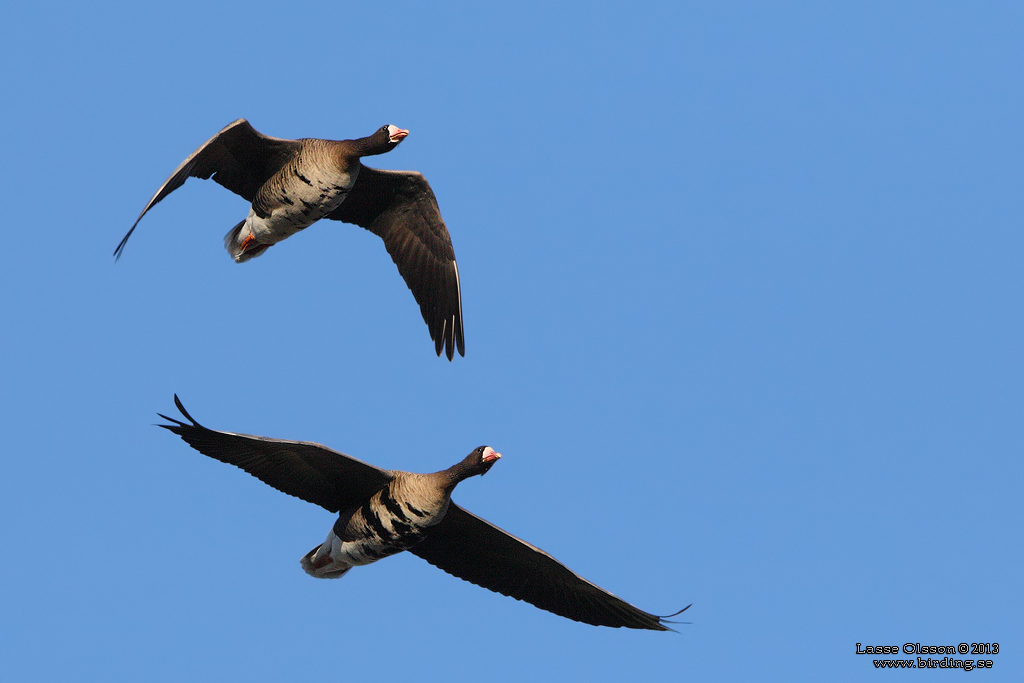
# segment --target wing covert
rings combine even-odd
[[[347,199],[326,218],[359,225],[382,238],[388,251],[419,306],[438,355],[445,351],[448,359],[452,360],[456,348],[463,357],[465,351],[459,275],[450,235],[441,216],[435,195],[422,174],[408,171],[384,171],[363,166]]]
[[[570,619],[594,625],[657,630],[671,630],[661,622],[664,618],[643,611],[581,577],[542,550],[506,532],[451,502],[444,518],[421,543],[410,549],[412,553],[450,574],[485,588],[532,604],[542,609]]]
[[[211,430],[201,425],[192,418],[175,394],[175,404],[190,424],[161,414],[162,418],[174,424],[159,426],[175,433],[196,450],[205,455],[240,468],[276,489],[336,513],[342,509],[363,503],[392,479],[392,473],[315,443],[283,440]]]
[[[155,205],[183,184],[190,177],[205,179],[211,178],[220,185],[251,202],[257,190],[293,156],[301,146],[301,141],[276,138],[260,134],[243,118],[231,123],[207,141],[186,158],[157,191],[147,204],[114,252],[115,257],[119,258],[130,236],[144,215]]]

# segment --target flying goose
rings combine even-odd
[[[340,578],[354,566],[364,565],[405,550],[459,578],[570,619],[594,625],[666,631],[665,619],[641,610],[579,576],[544,551],[508,533],[458,506],[449,498],[456,485],[471,476],[486,474],[501,456],[489,446],[480,446],[452,467],[429,475],[381,469],[316,443],[285,440],[210,430],[191,417],[175,394],[175,404],[188,423],[160,414],[170,424],[157,425],[175,433],[200,453],[242,469],[280,491],[321,506],[339,516],[324,541],[301,558],[302,569],[315,578]]]
[[[358,225],[382,238],[391,257],[419,305],[439,357],[444,349],[450,361],[456,348],[464,357],[464,339],[459,275],[451,240],[430,186],[420,173],[408,171],[384,171],[364,166],[359,158],[390,152],[408,135],[408,131],[386,124],[370,136],[354,140],[282,139],[259,134],[244,118],[232,122],[186,158],[155,193],[113,253],[118,259],[139,221],[156,204],[193,177],[213,180],[252,203],[247,217],[226,234],[225,247],[237,263],[261,255],[266,249],[325,217]]]

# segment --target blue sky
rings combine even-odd
[[[397,680],[865,680],[880,674],[854,644],[1001,642],[989,678],[1014,681],[1023,668],[1021,451],[1024,372],[1022,186],[1024,10],[1012,3],[572,3],[444,3],[38,3],[0,8],[4,146],[0,172],[7,235],[2,255],[0,535],[4,605],[0,619],[0,679],[37,681],[370,679],[385,671]],[[466,481],[454,495],[461,505],[547,550],[577,572],[648,611],[667,614],[693,602],[679,635],[590,628],[459,581],[406,554],[352,572],[341,581],[312,581],[297,562],[330,528],[332,516],[195,452],[154,424],[177,392],[197,419],[213,428],[319,442],[384,467],[434,472],[486,442],[505,455],[488,477]],[[389,122],[412,131],[399,149],[369,165],[422,171],[437,193],[462,272],[466,358],[437,359],[416,306],[377,237],[353,226],[320,223],[247,264],[233,265],[220,240],[247,211],[247,203],[211,182],[192,180],[146,216],[116,266],[110,254],[152,193],[186,155],[236,117],[275,137],[358,138]],[[964,675],[931,669],[930,681]]]

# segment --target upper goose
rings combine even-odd
[[[539,548],[519,539],[456,505],[449,499],[455,486],[468,477],[485,474],[501,456],[490,447],[481,446],[450,468],[431,474],[384,470],[315,443],[283,440],[211,430],[195,422],[175,395],[175,404],[189,423],[159,415],[173,424],[158,425],[175,433],[199,452],[243,469],[278,490],[323,507],[339,516],[325,540],[301,559],[303,570],[317,578],[340,578],[354,566],[368,564],[406,549],[454,576],[568,618],[594,625],[666,631],[665,618],[644,612],[576,574]]]
[[[387,249],[417,301],[439,357],[443,348],[450,361],[456,348],[464,357],[464,340],[459,275],[450,236],[440,214],[434,193],[421,173],[405,171],[383,171],[364,166],[359,158],[390,152],[408,135],[408,131],[387,124],[368,137],[353,140],[283,139],[266,136],[255,130],[245,119],[235,120],[192,153],[154,194],[113,254],[119,258],[130,236],[145,213],[191,177],[211,179],[251,202],[250,214],[225,236],[225,247],[237,263],[248,260],[324,217],[362,226],[382,238]]]

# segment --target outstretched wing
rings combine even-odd
[[[441,217],[435,195],[421,173],[404,171],[384,171],[363,166],[352,189],[343,203],[326,217],[364,227],[383,239],[388,251],[418,303],[439,357],[444,349],[448,359],[452,360],[455,350],[464,356],[464,339],[459,274],[449,233]]]
[[[662,623],[665,618],[644,612],[576,574],[542,550],[510,534],[451,502],[443,519],[411,552],[448,573],[475,584],[570,619],[594,625],[666,631],[670,629]]]
[[[238,119],[227,126],[192,153],[171,175],[152,197],[113,253],[119,259],[128,239],[143,216],[156,204],[182,185],[190,177],[208,179],[212,176],[214,181],[251,202],[257,190],[295,154],[301,145],[299,141],[269,137],[258,132],[244,119]]]
[[[321,506],[334,513],[346,508],[363,503],[392,480],[392,473],[315,443],[283,440],[211,430],[199,424],[189,415],[176,395],[174,399],[177,407],[190,424],[163,415],[159,416],[175,424],[160,426],[179,435],[183,440],[200,453],[229,464],[235,465],[282,492]]]

